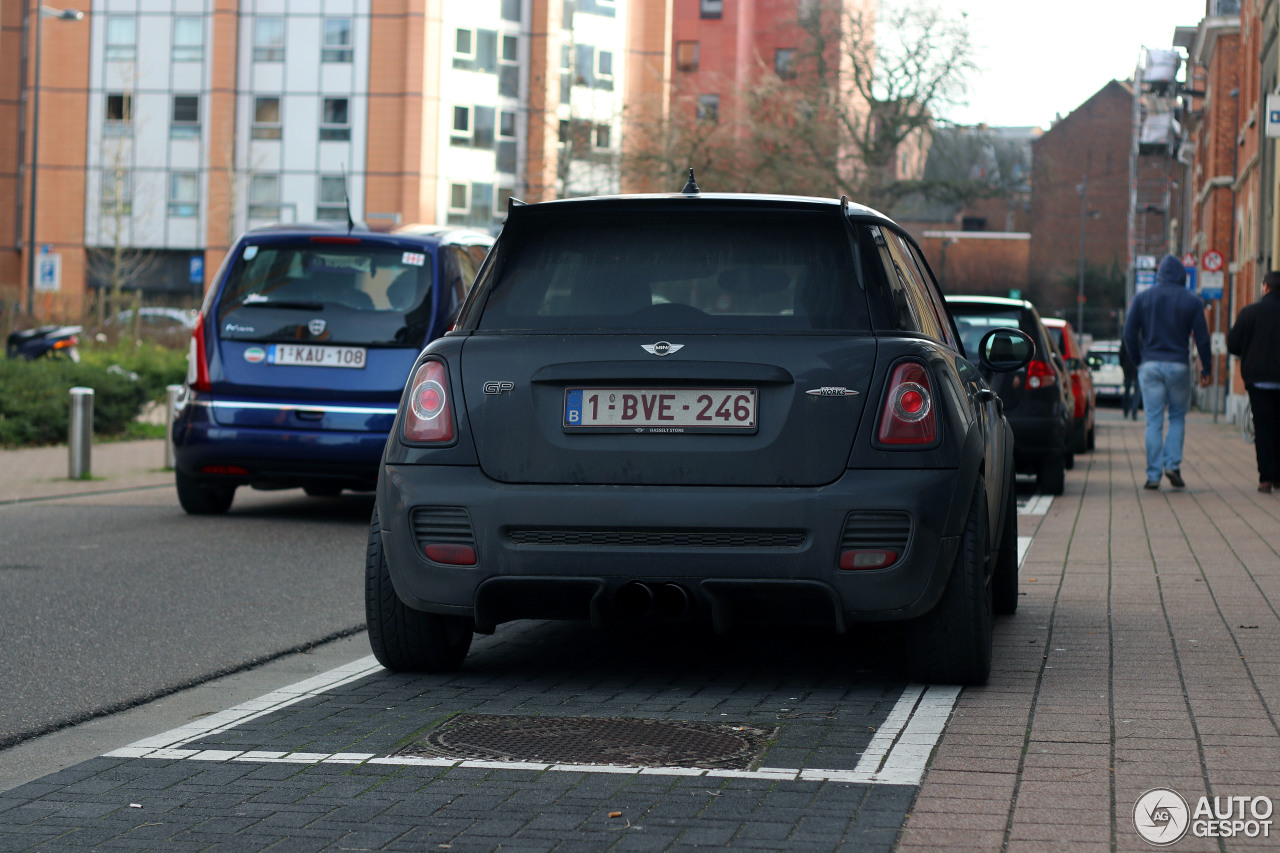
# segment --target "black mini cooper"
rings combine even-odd
[[[366,599],[370,643],[380,663],[395,670],[448,670],[462,665],[473,635],[514,619],[581,619],[599,625],[628,620],[702,620],[721,630],[740,625],[846,627],[864,621],[902,621],[913,678],[981,684],[990,673],[993,613],[1012,613],[1017,603],[1017,544],[1012,433],[983,373],[1018,370],[1029,362],[1034,346],[1019,330],[994,329],[968,354],[919,248],[893,221],[847,200],[701,193],[692,186],[677,195],[592,198],[513,206],[452,331],[427,346],[416,362],[384,453],[368,547]]]

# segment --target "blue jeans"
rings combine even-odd
[[[1164,471],[1180,469],[1185,433],[1185,418],[1189,407],[1191,392],[1191,373],[1188,363],[1151,361],[1139,364],[1138,375],[1146,421],[1145,439],[1147,459],[1146,473],[1148,480],[1159,481]],[[1167,435],[1164,434],[1164,419],[1167,406],[1169,425]]]

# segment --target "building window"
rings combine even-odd
[[[502,35],[502,60],[510,62],[518,62],[518,37],[513,35]]]
[[[497,195],[494,213],[496,219],[500,220],[504,219],[510,206],[510,201],[515,193],[513,189],[504,187],[497,190]]]
[[[278,175],[268,175],[259,174],[251,176],[250,182],[248,215],[250,219],[259,219],[278,220],[280,210],[280,179]]]
[[[611,79],[613,75],[612,66],[612,52],[602,50],[597,53],[597,58],[596,68],[598,77]]]
[[[174,95],[172,103],[171,126],[171,138],[199,138],[201,129],[200,124],[200,111],[199,96],[193,95]]]
[[[130,93],[109,93],[106,95],[105,134],[111,136],[123,136],[132,134],[132,98]]]
[[[784,79],[790,79],[795,77],[795,49],[787,48],[789,49],[777,49],[775,53],[774,70],[778,77]]]
[[[324,22],[324,47],[322,51],[322,62],[339,63],[351,63],[353,58],[352,39],[352,20],[348,18],[327,18]]]
[[[606,124],[597,124],[594,129],[594,144],[597,149],[608,149],[610,146],[610,126]]]
[[[279,97],[256,97],[254,103],[254,118],[250,136],[254,139],[262,139],[277,140],[282,138],[281,105]]]
[[[565,119],[561,119],[559,122],[558,135],[558,140],[560,144],[568,143],[571,138],[571,124],[569,120]]]
[[[697,107],[697,119],[712,123],[717,123],[719,118],[720,98],[719,94],[705,94],[699,96]]]
[[[126,215],[131,213],[132,183],[132,176],[131,171],[123,168],[105,169],[102,176],[101,193],[101,206],[104,213],[110,215]]]
[[[320,176],[319,181],[319,188],[316,215],[317,220],[330,220],[345,221],[347,217],[347,209],[345,179],[341,176]]]
[[[474,132],[472,143],[475,148],[480,149],[492,150],[494,146],[495,126],[496,111],[493,107],[475,106],[472,111]]]
[[[706,19],[721,19],[723,11],[723,0],[700,0],[700,10],[701,18]]]
[[[255,23],[254,46],[253,58],[256,62],[283,62],[285,55],[285,26],[284,19],[280,17],[259,17]]]
[[[171,174],[168,210],[169,216],[187,218],[197,216],[199,198],[199,178],[197,173],[189,173],[184,172]]]
[[[508,111],[501,111],[499,115],[498,135],[501,137],[514,138],[516,135],[516,113]]]
[[[135,61],[137,53],[137,40],[136,20],[135,16],[109,15],[107,19],[106,34],[105,57],[108,61]]]
[[[463,183],[455,183],[451,185],[449,208],[450,212],[460,212],[464,213],[469,210],[468,203],[468,185]]]
[[[324,98],[322,122],[320,129],[320,140],[325,141],[349,141],[351,134],[349,111],[349,98]]]
[[[573,59],[573,46],[569,44],[561,44],[561,56],[560,67],[562,71],[571,71]]]
[[[676,43],[675,61],[677,70],[688,72],[697,70],[699,65],[699,41],[681,41]]]
[[[471,107],[465,106],[455,106],[453,110],[453,121],[451,133],[451,145],[470,146],[472,139]]]
[[[500,16],[502,20],[519,23],[521,20],[521,0],[501,0],[501,5]]]
[[[511,35],[502,35],[501,57],[502,61],[498,68],[499,82],[499,95],[518,99],[519,93],[518,37]]]
[[[172,58],[173,62],[198,62],[203,60],[203,42],[204,30],[202,18],[194,16],[177,16],[174,20]]]
[[[469,29],[460,29],[456,30],[455,45],[455,56],[466,58],[474,58],[475,53],[473,32]]]

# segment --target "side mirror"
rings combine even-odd
[[[1000,328],[987,332],[980,341],[978,347],[979,362],[982,367],[990,371],[999,373],[1010,372],[1023,368],[1031,361],[1035,352],[1035,346],[1031,338],[1020,330],[1009,328]]]

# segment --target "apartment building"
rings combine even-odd
[[[0,133],[8,136],[0,150],[0,302],[44,316],[76,317],[97,291],[119,282],[143,289],[152,301],[197,299],[238,233],[265,223],[355,218],[377,227],[412,222],[455,224],[497,231],[511,196],[529,200],[618,191],[624,95],[627,91],[628,17],[652,18],[653,9],[629,0],[90,0],[81,20],[38,14],[38,3],[0,6]],[[31,154],[36,102],[39,106],[35,241],[38,271],[56,257],[60,276],[28,279]],[[36,89],[36,29],[42,30],[39,95]]]

